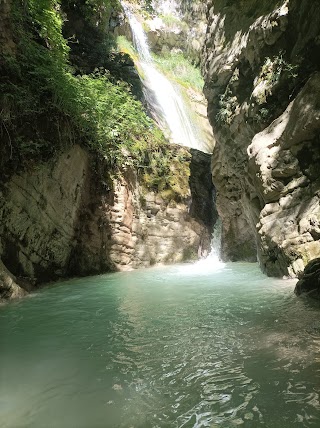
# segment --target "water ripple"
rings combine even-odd
[[[181,266],[71,281],[39,292],[34,298],[0,308],[2,348],[1,354],[0,413],[4,428],[44,428],[125,428],[240,427],[294,428],[319,426],[320,351],[319,305],[292,297],[292,283],[267,279],[252,265],[236,264],[217,271],[200,275],[194,273],[200,266]]]

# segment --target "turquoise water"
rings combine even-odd
[[[294,282],[269,279],[261,274],[256,265],[244,264],[211,265],[203,264],[174,266],[71,280],[45,288],[29,297],[0,308],[0,332],[1,342],[0,365],[0,427],[5,428],[28,427],[32,428],[183,427],[267,427],[271,428],[320,427],[319,393],[320,389],[320,307],[318,302],[295,298],[293,292]]]

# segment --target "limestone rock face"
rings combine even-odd
[[[153,8],[155,12],[155,16],[146,21],[148,39],[152,51],[163,54],[169,51],[180,51],[186,54],[194,63],[199,64],[206,33],[207,23],[206,15],[207,7],[207,3],[196,0],[191,2],[182,0],[174,1],[160,1],[153,1]]]
[[[285,275],[296,276],[310,260],[320,255],[319,232],[320,213],[318,168],[320,156],[319,132],[320,128],[320,62],[320,4],[297,0],[262,2],[251,0],[234,3],[224,0],[209,1],[208,16],[208,27],[202,65],[205,81],[205,94],[208,100],[208,113],[216,141],[213,157],[212,175],[217,192],[217,208],[223,224],[222,243],[224,257],[233,260],[254,260],[257,255],[263,269],[267,274],[277,276]]]
[[[212,231],[216,222],[218,217],[215,205],[215,192],[212,180],[211,174],[208,174],[211,168],[211,155],[201,152],[197,150],[191,149],[192,160],[190,166],[190,173],[189,184],[192,198],[189,212],[192,218],[197,220],[206,227],[208,231]],[[211,238],[209,233],[207,236]]]
[[[62,154],[55,162],[36,167],[33,171],[16,174],[2,188],[0,203],[0,253],[3,261],[7,268],[16,275],[29,277],[44,281],[67,275],[69,261],[72,251],[76,244],[76,230],[82,199],[82,190],[89,175],[89,159],[87,153],[77,145]]]
[[[253,187],[256,191],[256,195],[263,201],[264,207],[260,213],[257,225],[257,229],[260,239],[260,260],[263,266],[269,271],[280,274],[282,266],[288,266],[290,275],[298,274],[303,269],[305,264],[320,254],[320,205],[319,201],[320,183],[317,164],[320,158],[319,144],[320,118],[319,102],[320,98],[320,72],[312,76],[298,95],[295,100],[291,102],[285,112],[268,127],[260,133],[256,134],[248,148],[248,155],[249,159],[248,172],[253,179]],[[269,260],[272,254],[274,259]]]
[[[191,162],[191,176],[190,180],[191,194],[188,200],[177,202],[167,199],[160,194],[147,190],[139,185],[133,171],[127,171],[122,179],[116,180],[113,184],[113,190],[106,191],[99,200],[88,192],[82,216],[88,220],[81,222],[78,245],[73,262],[73,270],[82,274],[97,273],[107,269],[112,270],[128,270],[158,264],[178,262],[196,259],[200,256],[207,254],[210,247],[211,234],[214,222],[214,211],[212,201],[213,186],[211,180],[209,155],[201,154],[207,158]],[[197,176],[193,169],[202,170],[202,176]],[[206,209],[206,217],[202,214],[203,208],[203,203]]]
[[[208,154],[212,154],[215,144],[215,138],[213,134],[212,128],[208,119],[207,112],[208,104],[207,106],[207,101],[203,94],[189,87],[186,92],[187,98],[185,98],[186,105],[191,113],[191,119],[192,125],[196,131],[196,134],[201,146],[201,151]],[[205,162],[204,157],[203,160]]]
[[[201,213],[203,203],[209,210],[211,205],[201,199],[201,195],[209,197],[212,187],[210,176],[210,162],[197,161],[203,175],[209,174],[204,185],[194,176],[193,181],[199,195],[191,202],[191,197],[179,202],[167,200],[165,196],[148,191],[139,184],[132,170],[125,171],[122,178],[115,179],[111,186],[99,179],[93,167],[95,163],[84,149],[77,145],[68,149],[53,161],[14,175],[1,187],[0,214],[0,298],[18,297],[25,294],[26,285],[33,281],[42,282],[72,275],[85,275],[118,270],[127,270],[162,263],[176,262],[195,259],[209,250],[212,225]]]
[[[101,271],[101,267],[108,262],[110,270],[129,270],[140,267],[147,267],[153,264],[178,262],[197,258],[199,248],[206,235],[202,226],[188,215],[185,205],[172,202],[168,203],[154,193],[140,193],[140,189],[133,186],[124,179],[115,183],[115,191],[112,206],[105,200],[102,206],[97,207],[91,214],[92,221],[88,224],[83,223],[84,229],[80,235],[80,239],[77,256],[73,262],[77,266],[75,270],[85,274]]]

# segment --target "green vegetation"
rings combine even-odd
[[[171,79],[175,81],[185,87],[191,87],[199,91],[202,91],[204,83],[200,70],[189,62],[189,60],[184,57],[183,53],[171,53],[166,54],[162,56],[153,54],[153,57],[159,69]]]
[[[219,103],[219,108],[216,117],[217,122],[221,123],[230,124],[234,116],[237,105],[238,107],[237,97],[233,95],[231,88],[228,85],[224,93],[220,96]]]
[[[285,54],[282,50],[278,55],[272,58],[266,57],[257,78],[253,82],[254,89],[252,94],[251,103],[255,110],[253,121],[257,123],[265,123],[271,120],[273,114],[274,106],[278,103],[273,100],[273,105],[270,100],[271,96],[277,95],[275,89],[281,86],[286,86],[291,89],[293,95],[297,81],[296,80],[299,74],[299,65],[293,65],[285,60]],[[235,116],[237,109],[239,105],[234,89],[239,80],[239,71],[236,67],[227,85],[224,93],[220,95],[216,117],[217,122],[224,124],[230,124]],[[268,106],[265,105],[268,100]]]
[[[238,105],[237,97],[233,93],[232,88],[233,84],[237,83],[239,79],[239,69],[235,68],[227,86],[224,93],[220,96],[219,101],[219,108],[216,117],[217,122],[226,124],[230,124],[235,114],[236,109]]]
[[[266,103],[268,96],[272,94],[274,87],[279,83],[282,78],[291,81],[295,80],[298,76],[298,65],[293,65],[287,62],[284,58],[284,52],[281,51],[278,55],[272,58],[266,57],[265,61],[262,67],[259,75],[255,85],[263,84],[263,87],[261,91],[259,91],[255,97],[258,104],[262,104]]]
[[[172,15],[173,14],[166,14],[164,15],[159,15],[159,17],[167,27],[172,28],[178,28],[182,30],[187,30],[188,28],[188,24],[177,17]]]
[[[151,189],[171,192],[173,197],[178,198],[185,196],[188,177],[182,178],[181,174],[186,172],[178,164],[182,158],[180,153],[170,149],[161,132],[145,113],[141,103],[133,98],[128,83],[115,79],[111,72],[104,67],[95,68],[92,73],[82,74],[81,69],[73,67],[70,61],[70,48],[63,34],[65,11],[72,2],[53,0],[27,0],[16,2],[12,14],[14,25],[14,39],[19,41],[17,49],[9,53],[2,52],[0,90],[0,122],[2,135],[6,144],[3,150],[2,163],[9,160],[15,165],[28,166],[33,162],[46,161],[66,145],[76,142],[84,145],[100,159],[107,163],[113,173],[121,173],[125,167],[131,166],[136,169],[141,180]],[[103,22],[103,14],[115,5],[115,1],[101,0],[82,0],[77,7],[81,7],[83,13],[90,22],[97,12]]]
[[[103,17],[107,17],[112,10],[121,10],[121,8],[118,0],[85,0],[84,2],[80,0],[79,2],[87,19],[96,18],[97,14]],[[67,0],[67,3],[72,3],[72,0]],[[105,25],[105,19],[102,25]]]
[[[130,3],[139,5],[142,9],[142,11],[146,12],[148,15],[154,13],[154,10],[152,4],[152,0],[130,0]]]
[[[135,63],[138,59],[138,54],[132,43],[124,36],[118,36],[117,39],[117,46],[119,51],[123,53],[128,54],[132,59]]]
[[[270,110],[266,108],[260,108],[255,115],[254,114],[253,120],[258,123],[264,123],[268,121],[270,117]]]
[[[163,55],[152,54],[154,60],[158,68],[172,80],[187,88],[190,87],[198,91],[202,91],[204,83],[200,70],[196,67],[181,53],[169,52]],[[138,54],[130,41],[124,36],[119,36],[117,39],[117,44],[119,51],[129,55],[135,63],[142,75],[143,71],[139,69]]]
[[[281,51],[279,54],[271,59],[268,57],[266,57],[265,62],[262,67],[261,72],[259,77],[262,79],[267,80],[270,84],[274,84],[278,82],[280,78],[283,73],[287,73],[288,76],[295,78],[298,76],[297,71],[298,65],[293,65],[287,62],[284,58],[284,52]]]
[[[149,158],[146,163],[149,165],[144,170],[143,179],[146,186],[149,189],[157,190],[164,200],[180,200],[189,196],[189,186],[188,182],[190,174],[189,166],[191,159],[190,153],[185,149],[176,145],[172,145],[169,151],[165,147],[165,150],[159,148],[151,154],[153,155],[147,154]],[[157,174],[153,174],[156,169]]]

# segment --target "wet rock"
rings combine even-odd
[[[27,293],[21,286],[17,284],[17,280],[15,276],[11,274],[8,269],[4,265],[0,259],[0,303],[2,299],[3,300],[12,299],[22,297],[26,295]]]
[[[311,296],[320,299],[320,258],[316,258],[307,264],[304,271],[295,287],[295,295],[299,296],[306,293]]]
[[[190,149],[192,157],[191,159],[189,184],[192,198],[189,212],[191,216],[201,222],[208,228],[209,234],[213,229],[215,223],[216,223],[218,215],[215,206],[215,190],[212,182],[211,169],[211,155],[199,151],[194,149]]]

